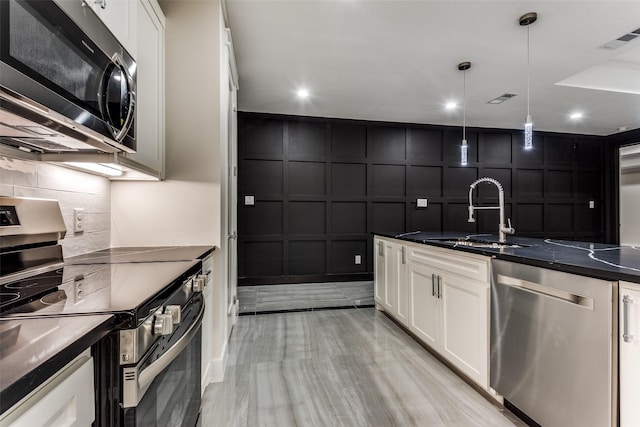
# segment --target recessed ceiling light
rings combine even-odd
[[[302,99],[308,98],[309,96],[309,91],[306,89],[299,89],[297,92],[297,96]]]
[[[570,119],[574,120],[578,120],[583,118],[583,113],[581,112],[574,112],[570,114]]]
[[[457,103],[452,101],[445,103],[445,109],[448,110],[452,110],[456,108],[457,108]]]

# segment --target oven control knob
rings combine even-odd
[[[153,331],[154,335],[168,335],[173,332],[173,328],[172,315],[170,314],[156,314],[153,324]]]
[[[193,279],[192,291],[195,292],[202,292],[204,287],[205,281],[205,280],[200,277],[197,277]]]
[[[168,314],[171,315],[172,324],[175,325],[180,323],[181,319],[181,306],[179,305],[167,305],[164,310],[164,314]]]
[[[208,275],[202,274],[201,274],[197,276],[197,278],[202,280],[203,282],[203,288],[207,286],[208,282]]]

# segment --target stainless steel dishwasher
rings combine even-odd
[[[616,426],[617,408],[617,297],[617,283],[499,260],[492,260],[490,386],[504,397],[506,406],[520,411],[543,427],[595,426]]]

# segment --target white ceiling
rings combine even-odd
[[[472,61],[472,67],[467,72],[467,127],[521,128],[526,116],[527,29],[519,25],[518,18],[526,12],[538,12],[538,20],[530,26],[531,84],[531,113],[536,130],[603,135],[615,134],[620,127],[640,129],[640,37],[613,51],[597,48],[640,27],[640,0],[627,1],[613,0],[586,1],[570,0],[538,1],[508,0],[497,1],[369,0],[225,0],[240,77],[239,110],[247,111],[413,123],[462,125],[462,110],[445,111],[444,104],[451,100],[463,101],[463,73],[456,68],[461,61]],[[519,95],[499,105],[485,103],[504,93]],[[304,102],[296,97],[295,91],[303,86],[312,94]],[[583,112],[585,118],[571,122],[568,115],[577,110]]]

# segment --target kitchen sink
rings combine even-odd
[[[526,247],[529,245],[515,244],[494,242],[492,241],[477,240],[463,239],[455,239],[448,238],[444,239],[428,239],[428,240],[451,244],[455,246],[460,246],[480,248],[500,249],[503,248],[519,248]]]

